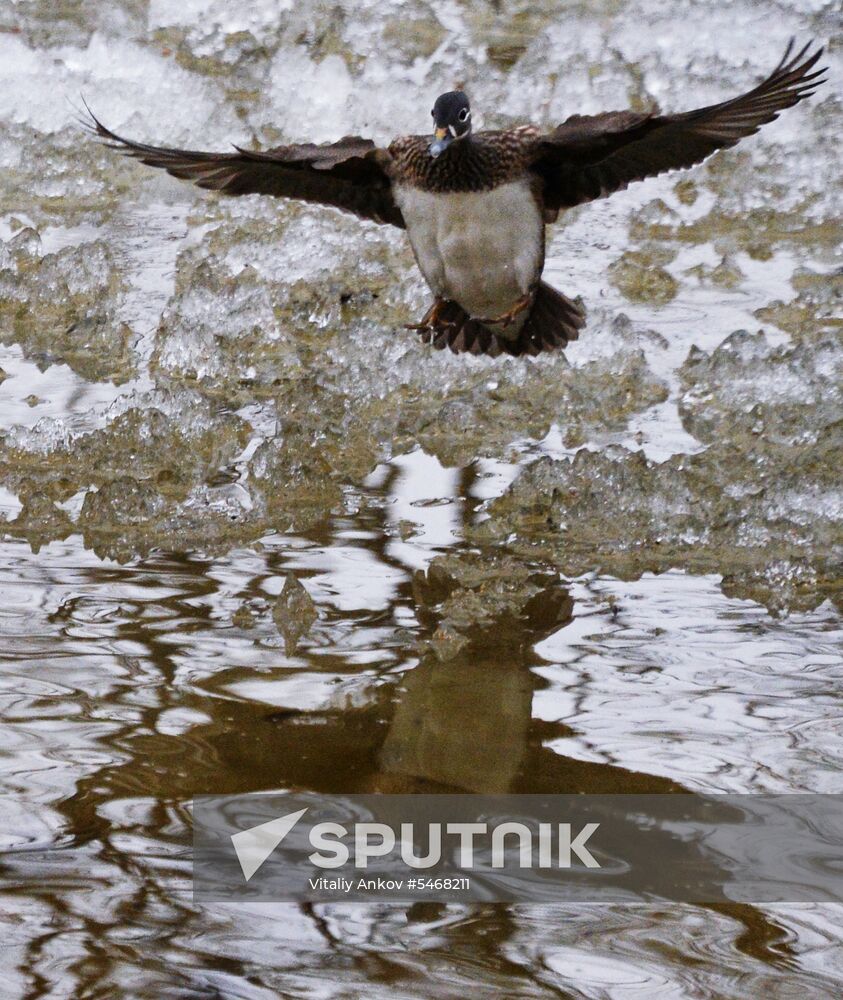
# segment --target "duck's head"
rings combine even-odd
[[[463,91],[451,91],[438,97],[431,112],[434,123],[434,140],[428,148],[431,157],[436,158],[451,144],[468,136],[471,131],[471,113],[468,98]]]

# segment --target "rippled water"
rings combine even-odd
[[[500,792],[841,791],[843,345],[841,341],[840,20],[832,3],[582,5],[320,4],[291,9],[261,0],[236,13],[216,0],[124,2],[106,5],[0,3],[0,427],[0,633],[3,997],[631,997],[837,997],[843,985],[840,908],[812,906],[200,906],[191,901],[189,801],[194,794],[276,789]],[[370,132],[378,137],[425,127],[431,95],[463,79],[490,124],[656,101],[668,109],[721,97],[765,73],[792,32],[830,41],[828,88],[755,139],[693,173],[659,180],[571,214],[549,244],[547,280],[586,301],[590,326],[565,358],[498,362],[433,354],[399,326],[422,312],[427,300],[401,236],[299,205],[216,201],[117,159],[80,136],[65,100],[81,90],[108,124],[142,138],[197,146]],[[309,596],[288,614],[284,593],[300,584]]]

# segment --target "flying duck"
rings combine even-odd
[[[373,222],[405,228],[418,265],[436,300],[419,323],[407,326],[436,348],[490,354],[531,355],[565,347],[585,324],[582,307],[541,280],[545,250],[545,226],[556,221],[560,211],[623,190],[633,181],[697,164],[717,150],[730,147],[812,93],[823,81],[824,69],[813,70],[823,50],[810,51],[811,42],[793,56],[792,40],[779,64],[760,85],[736,98],[689,112],[670,114],[624,111],[572,116],[550,132],[531,125],[474,133],[469,99],[461,90],[442,94],[432,107],[433,135],[400,137],[383,149],[367,138],[348,136],[330,144],[293,144],[255,152],[235,146],[235,152],[215,153],[153,146],[122,138],[105,127],[92,113],[88,126],[112,148],[201,187],[232,195],[258,193],[328,205]]]

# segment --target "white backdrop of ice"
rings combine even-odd
[[[59,131],[75,120],[75,111],[70,102],[78,106],[81,93],[96,111],[114,128],[149,128],[153,120],[159,133],[173,141],[186,138],[195,128],[194,122],[201,121],[205,138],[219,142],[238,138],[237,125],[232,115],[224,115],[225,127],[215,134],[215,111],[222,102],[214,84],[190,73],[148,47],[123,39],[94,34],[86,48],[64,46],[48,50],[32,50],[17,36],[0,34],[0,119],[28,124],[45,133]],[[240,131],[239,138],[244,141],[246,136]]]
[[[282,15],[293,7],[293,0],[252,0],[247,4],[233,4],[227,0],[148,0],[148,21],[150,28],[179,25],[194,29],[197,25],[218,24],[227,34],[242,31],[259,31],[263,28],[274,28]]]

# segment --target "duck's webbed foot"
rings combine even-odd
[[[536,288],[531,288],[526,294],[516,301],[510,309],[504,313],[496,317],[472,317],[477,322],[487,325],[500,325],[504,330],[514,323],[522,312],[532,306],[536,292]]]
[[[406,324],[404,328],[410,330],[421,332],[441,331],[456,326],[455,323],[444,319],[443,314],[446,310],[446,307],[450,304],[448,300],[437,298],[429,310],[418,324]]]

